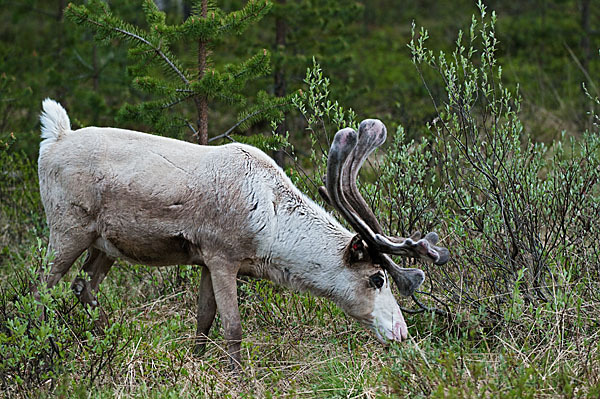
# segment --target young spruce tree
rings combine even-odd
[[[130,43],[129,55],[134,64],[129,69],[135,88],[149,94],[151,99],[137,104],[127,104],[120,109],[118,118],[123,121],[132,121],[148,124],[159,133],[172,135],[188,128],[195,141],[201,144],[208,144],[208,108],[218,102],[244,109],[238,117],[238,122],[218,138],[227,137],[237,129],[243,129],[261,120],[279,120],[290,101],[286,98],[276,98],[263,91],[259,92],[251,105],[247,105],[247,98],[243,93],[246,83],[270,73],[270,54],[264,49],[250,58],[238,64],[227,64],[217,70],[212,64],[210,55],[213,48],[228,34],[241,35],[248,27],[261,19],[269,10],[271,6],[267,0],[249,0],[241,10],[226,14],[207,0],[193,0],[191,15],[180,24],[167,25],[165,13],[159,10],[153,0],[143,0],[142,7],[148,27],[144,29],[124,21],[111,13],[107,4],[100,0],[91,0],[88,4],[79,6],[70,3],[66,10],[66,16],[77,24],[85,25],[94,31],[96,39],[107,45],[116,38]],[[173,44],[182,41],[187,49],[191,45],[197,49],[197,57],[188,65],[177,57],[171,49]]]

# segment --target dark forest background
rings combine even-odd
[[[476,5],[471,1],[325,1],[285,1],[276,1],[267,16],[240,35],[227,36],[215,46],[208,60],[212,68],[248,57],[263,48],[271,53],[271,72],[245,87],[249,95],[261,89],[280,96],[302,88],[306,70],[315,58],[331,81],[331,97],[357,112],[358,118],[375,117],[382,119],[391,130],[402,123],[410,137],[419,137],[435,113],[429,97],[413,64],[407,47],[412,21],[429,29],[431,49],[452,50],[458,29],[468,29]],[[108,46],[95,43],[91,31],[64,18],[65,1],[1,1],[0,26],[0,139],[6,140],[12,132],[18,139],[16,145],[34,158],[38,141],[38,116],[42,98],[50,97],[60,101],[73,117],[75,126],[115,126],[118,110],[126,103],[134,104],[148,99],[148,95],[131,87],[132,76],[128,74],[127,45],[116,39]],[[600,17],[600,3],[588,0],[535,1],[513,2],[491,1],[486,4],[497,13],[498,57],[507,86],[519,84],[523,100],[522,119],[535,138],[547,142],[558,137],[563,130],[570,134],[584,131],[591,123],[589,102],[582,94],[582,82],[594,96],[598,91],[600,32],[597,22]],[[217,136],[231,127],[242,110],[230,105],[216,104],[210,107],[209,136]],[[138,0],[108,2],[114,14],[145,29],[147,25]],[[190,5],[183,1],[164,0],[156,2],[167,14],[167,23],[180,23],[190,14]],[[196,46],[184,42],[175,44],[173,51],[183,60],[192,60],[198,55]],[[302,134],[302,120],[288,114],[286,128],[293,134]],[[240,9],[245,3],[240,1],[222,1],[215,5],[227,12]],[[264,123],[246,127],[253,132],[269,133],[269,124]],[[152,130],[148,125],[130,123],[128,127],[140,130]],[[431,86],[434,92],[444,90],[441,84]]]

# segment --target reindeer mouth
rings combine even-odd
[[[393,323],[393,327],[391,331],[385,332],[381,332],[382,328],[374,324],[371,326],[371,330],[373,331],[375,335],[377,340],[383,345],[388,345],[392,342],[398,342],[405,341],[408,337],[408,330],[405,322],[401,321],[397,321]]]
[[[386,295],[381,295],[375,298],[375,306],[371,315],[370,329],[374,331],[376,338],[383,344],[387,344],[391,341],[400,342],[407,339],[408,335],[408,330],[406,322],[403,315],[396,302],[390,290]]]

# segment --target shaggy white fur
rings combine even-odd
[[[40,155],[52,143],[56,141],[66,132],[71,130],[70,120],[65,109],[57,102],[48,98],[43,101],[42,106],[43,111],[40,117],[41,127],[41,136],[43,140],[40,145]]]

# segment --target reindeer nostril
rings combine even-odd
[[[406,324],[402,316],[400,316],[399,320],[394,322],[393,325],[392,333],[394,337],[395,340],[400,341],[406,340],[408,336],[408,329]]]

